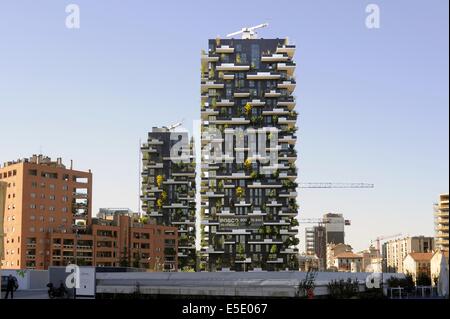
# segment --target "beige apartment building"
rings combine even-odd
[[[326,269],[331,270],[337,270],[336,266],[335,265],[335,257],[340,254],[346,252],[353,252],[353,250],[351,246],[343,243],[339,243],[337,244],[333,243],[329,243],[326,247],[326,261],[327,259],[326,265]]]
[[[4,238],[3,230],[4,216],[4,212],[6,197],[7,183],[0,181],[0,260],[4,259],[3,258],[4,250],[4,245],[3,236]]]
[[[361,272],[362,270],[362,256],[358,254],[356,254],[350,251],[346,251],[338,254],[334,257],[334,267],[340,272]]]
[[[381,272],[382,270],[382,260],[380,251],[372,245],[369,248],[359,252],[357,253],[362,256],[362,271],[367,272]]]
[[[402,273],[404,272],[403,265],[403,261],[409,253],[423,253],[432,252],[434,248],[434,237],[416,236],[390,240],[383,244],[383,272],[395,272]]]
[[[449,250],[449,193],[445,194],[441,194],[439,199],[439,203],[435,204],[434,211],[435,209],[435,243],[436,249],[447,251]]]
[[[403,261],[403,272],[411,274],[413,277],[413,279],[415,282],[420,274],[425,274],[431,278],[430,266],[430,262],[432,258],[433,254],[432,252],[420,253],[414,252],[408,254]]]

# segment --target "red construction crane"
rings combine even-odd
[[[400,233],[399,234],[384,236],[380,236],[370,242],[376,241],[377,243],[377,248],[380,253],[381,253],[380,241],[383,240],[389,239],[401,236],[403,235]]]

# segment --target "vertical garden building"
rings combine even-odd
[[[195,225],[195,162],[192,154],[193,142],[189,138],[187,132],[177,132],[165,127],[160,128],[154,128],[148,134],[148,141],[141,146],[142,158],[142,208],[148,218],[153,219],[158,225],[175,226],[178,230],[178,270],[192,270],[196,268]]]
[[[297,171],[295,165],[297,154],[295,149],[297,116],[293,94],[296,84],[294,77],[295,65],[293,58],[296,47],[284,39],[215,39],[209,40],[208,52],[202,52],[201,67],[202,166],[201,185],[202,246],[200,267],[204,270],[214,271],[225,270],[243,271],[258,270],[298,270],[297,251],[297,217],[296,188]],[[254,152],[254,148],[266,147],[264,153]],[[275,163],[272,157],[275,153],[278,158]],[[234,153],[229,153],[230,145]]]

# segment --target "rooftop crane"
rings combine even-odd
[[[181,120],[183,121],[170,125],[168,128],[168,130],[171,131],[178,127],[182,125],[184,120]]]
[[[229,34],[225,37],[231,37],[237,35],[242,34],[242,39],[255,39],[257,36],[257,32],[256,34],[255,30],[260,28],[267,27],[268,25],[268,23],[264,23],[256,26],[250,27],[245,27],[243,28],[239,31],[232,33]]]
[[[384,236],[380,236],[370,242],[376,241],[377,243],[377,248],[380,253],[381,253],[380,246],[380,241],[383,240],[389,239],[402,236],[402,235],[400,232],[399,234]]]

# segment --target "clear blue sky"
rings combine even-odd
[[[301,182],[329,181],[334,182],[370,182],[377,186],[372,190],[301,190],[299,200],[302,217],[317,217],[327,211],[342,212],[353,224],[347,230],[347,240],[357,249],[366,248],[373,237],[396,233],[433,235],[433,204],[440,193],[448,191],[449,159],[449,84],[448,1],[261,1],[171,1],[0,1],[0,161],[5,161],[41,152],[54,157],[62,156],[67,163],[72,158],[77,169],[92,169],[94,176],[94,208],[115,206],[137,208],[138,184],[138,141],[154,126],[168,125],[184,118],[187,129],[192,130],[192,120],[200,117],[200,50],[207,47],[208,39],[267,21],[271,25],[259,33],[266,38],[288,36],[297,46],[297,109],[299,113],[299,170]],[[78,3],[81,10],[81,28],[76,30],[65,29],[65,6],[70,3]],[[377,3],[381,10],[381,28],[373,31],[365,27],[365,8],[368,3]]]

